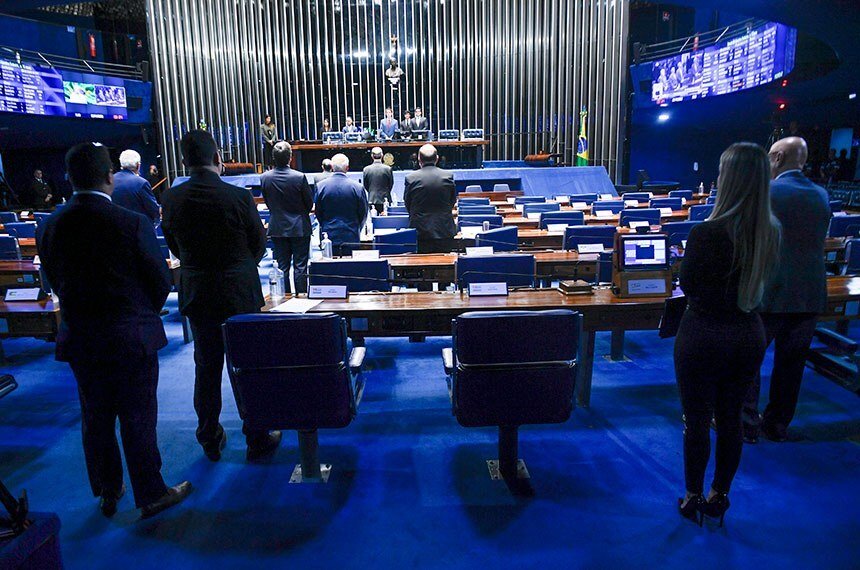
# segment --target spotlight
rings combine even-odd
[[[780,86],[785,87],[788,85],[788,79],[783,79]]]
[[[668,113],[662,113],[658,115],[658,121],[660,122],[664,122],[669,120],[670,116]]]
[[[778,108],[780,110],[784,110],[786,107],[786,103],[779,103]]]
[[[853,100],[856,99],[857,95],[856,93],[850,93],[848,96],[849,100]]]

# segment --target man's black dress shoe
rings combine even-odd
[[[145,506],[141,510],[141,518],[144,519],[154,516],[165,510],[182,502],[192,492],[193,488],[190,482],[185,481],[175,486],[170,487],[164,495],[156,501]]]
[[[103,494],[100,499],[99,508],[104,516],[110,518],[117,512],[117,507],[118,501],[124,496],[126,489],[123,484],[118,492],[111,492]]]
[[[226,446],[227,438],[226,431],[222,430],[220,438],[212,442],[203,445],[204,453],[209,460],[215,462],[219,461],[221,457],[221,453]]]
[[[775,442],[784,442],[788,439],[787,430],[785,426],[778,424],[770,424],[764,423],[761,427],[762,434],[769,440]]]
[[[247,446],[246,461],[256,461],[267,457],[273,454],[280,444],[283,434],[279,431],[271,431],[265,437],[251,445]]]

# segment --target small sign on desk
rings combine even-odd
[[[474,239],[478,233],[482,232],[482,226],[462,226],[460,230],[461,234],[463,238]]]
[[[659,208],[661,216],[671,216],[673,212],[671,208]]]
[[[615,214],[611,211],[613,210],[609,210],[603,209],[605,210],[597,210],[594,215],[598,218],[603,219],[613,218]]]
[[[625,207],[638,207],[639,203],[638,200],[624,200],[624,203]]]
[[[590,254],[601,253],[605,250],[603,244],[597,243],[595,244],[578,244],[576,247],[578,254]]]
[[[44,297],[44,294],[41,288],[37,287],[33,288],[14,288],[6,290],[5,299],[6,302],[13,301],[37,301]]]
[[[480,247],[466,247],[466,256],[491,256],[495,253],[492,246],[482,246]]]
[[[309,287],[308,294],[308,299],[346,299],[348,296],[348,290],[347,286],[333,285],[313,285]]]
[[[641,227],[650,227],[650,223],[647,221],[641,220],[637,220],[635,221],[631,221],[629,222],[629,226],[631,229],[635,229]]]
[[[469,296],[508,296],[507,282],[489,282],[487,283],[469,283]]]
[[[546,229],[550,232],[557,232],[564,233],[567,227],[567,224],[561,223],[557,223],[559,224],[548,224]]]
[[[560,195],[555,197],[555,200],[560,204],[565,204],[569,203],[570,199],[570,197],[566,195]]]
[[[585,202],[571,202],[570,205],[572,209],[577,210],[584,210],[588,208],[589,207],[587,203]]]
[[[599,197],[600,200],[612,200],[616,197],[612,194],[600,194]]]
[[[361,250],[357,249],[352,251],[352,260],[378,260],[380,257],[380,250]]]
[[[531,212],[525,215],[528,220],[539,220],[541,215],[541,212]]]

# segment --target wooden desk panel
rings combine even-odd
[[[371,141],[369,142],[329,144],[324,144],[320,142],[295,142],[291,143],[293,151],[312,150],[322,150],[335,152],[341,149],[371,149],[375,147],[380,147],[385,151],[386,149],[407,148],[413,148],[417,149],[429,142],[427,141],[401,141],[381,142]],[[447,141],[430,141],[436,148],[453,147],[468,147],[485,146],[489,145],[489,140]]]
[[[42,282],[40,271],[40,266],[35,265],[30,261],[0,260],[0,292],[4,291],[10,288],[23,287],[41,287]]]

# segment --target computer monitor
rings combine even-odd
[[[647,235],[640,235],[633,234],[625,236],[620,236],[620,265],[622,270],[629,271],[663,270],[669,268],[669,259],[668,236],[651,234]]]
[[[429,131],[426,129],[422,129],[420,130],[413,130],[411,133],[413,139],[417,141],[422,141],[429,140]]]
[[[342,142],[343,138],[343,133],[339,131],[330,131],[322,133],[322,140],[324,144],[336,144]]]

